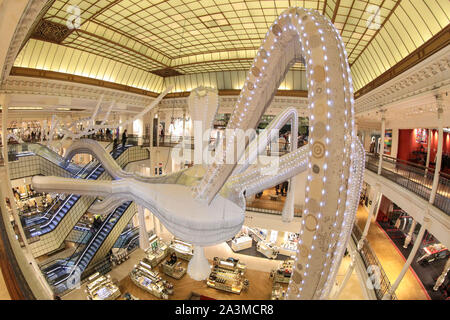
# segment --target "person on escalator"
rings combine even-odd
[[[125,129],[122,135],[122,148],[125,148],[125,146],[127,138],[127,130]]]
[[[98,230],[101,226],[102,222],[100,216],[98,215],[97,214],[94,218],[93,226],[94,232]]]
[[[113,150],[115,150],[116,149],[118,144],[118,140],[117,136],[115,136],[113,142]]]

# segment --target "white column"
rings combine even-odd
[[[442,157],[443,141],[443,110],[440,104],[440,98],[437,98],[438,102],[438,147],[436,157],[436,162],[434,175],[432,188],[430,196],[429,203],[433,204],[434,202],[437,191],[439,180],[439,175],[441,168]]]
[[[289,180],[289,184],[284,206],[282,212],[282,222],[291,222],[294,218],[294,209],[295,187],[297,183],[296,180],[296,176],[295,176]],[[298,143],[298,119],[291,119],[291,132],[290,151],[293,152],[297,149]]]
[[[382,115],[381,122],[381,142],[379,157],[378,173],[379,175],[381,174],[382,162],[384,152],[384,148],[385,130],[385,111],[383,110],[381,110],[381,117]]]
[[[200,246],[194,245],[194,249],[193,256],[190,261],[188,265],[187,272],[189,276],[193,279],[197,281],[206,280],[211,272],[211,267],[208,261],[205,256],[204,252],[204,248]]]
[[[412,222],[410,229],[404,243],[403,248],[405,248],[406,249],[409,245],[411,241],[417,222],[412,218],[413,219]]]
[[[346,286],[353,272],[355,265],[355,261],[356,257],[355,254],[356,254],[354,250],[350,250],[352,249],[349,247],[347,247],[347,249],[350,255],[351,259],[351,261],[349,265],[343,280],[339,287],[336,291],[332,299],[337,299],[343,290]]]
[[[428,171],[429,164],[430,160],[431,142],[432,141],[431,137],[432,131],[430,127],[428,130],[427,153],[426,162],[425,166],[426,166],[425,172],[425,176],[427,175]]]
[[[146,229],[145,218],[145,209],[142,205],[137,205],[138,209],[139,229],[139,242],[140,248],[144,250],[148,249],[149,245],[149,237]]]
[[[446,263],[444,267],[443,271],[441,274],[438,278],[433,288],[434,291],[437,291],[440,286],[441,286],[445,279],[450,269],[450,258],[448,258]]]
[[[381,187],[377,186],[376,189],[375,195],[372,206],[371,205],[370,211],[368,215],[364,229],[362,233],[361,239],[359,240],[357,246],[359,252],[362,248],[364,244],[364,240],[365,240],[369,230],[370,225],[372,221],[373,216],[378,213],[382,197],[382,193],[379,191]]]
[[[409,268],[411,263],[415,256],[418,250],[423,239],[424,234],[428,226],[428,224],[430,220],[428,217],[424,217],[424,219],[419,232],[418,236],[410,253],[399,275],[394,283],[389,290],[384,296],[381,300],[390,300],[392,295],[393,294],[394,294],[404,276]]]
[[[152,213],[152,218],[153,226],[154,234],[157,235],[158,235],[156,221],[155,215]]]

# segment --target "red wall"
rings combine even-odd
[[[399,132],[398,146],[397,159],[407,160],[413,157],[412,152],[416,150],[420,147],[420,144],[416,142],[414,129],[400,129]],[[438,138],[437,130],[431,130],[432,140],[431,138],[430,161],[434,163],[436,152],[437,152]],[[450,153],[450,134],[444,131],[443,142],[443,154]],[[427,152],[427,143],[423,143],[424,151]]]

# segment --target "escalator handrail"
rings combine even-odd
[[[64,207],[67,203],[74,195],[75,194],[70,194],[66,199],[63,204],[62,204],[58,210],[52,217],[49,221],[42,226],[41,229],[47,227],[56,217]],[[97,165],[92,171],[86,178],[87,179],[96,171],[101,164]]]
[[[98,162],[98,160],[94,158],[93,160],[92,160],[81,169],[77,174],[77,176],[82,174],[86,171],[88,166],[93,165],[91,164],[96,163],[93,170],[87,175],[85,179],[89,179],[101,165],[102,164]],[[47,223],[40,228],[44,228],[48,226],[54,219],[59,213],[69,200],[74,194],[70,194],[63,203],[58,210]],[[105,148],[105,149],[109,147],[111,144],[110,142]],[[114,151],[112,149],[111,153]],[[49,212],[50,209],[46,211]]]
[[[71,272],[65,278],[60,280],[59,282],[54,284],[54,285],[58,285],[59,284],[63,281],[71,276],[76,269],[79,264],[94,241],[96,240],[100,233],[103,229],[110,221],[110,220],[115,214],[120,207],[118,207],[109,214],[104,221],[101,226],[92,238],[90,242],[86,246],[84,250],[80,256],[78,258],[76,262],[73,266]],[[130,200],[127,205],[124,209],[123,213],[128,209],[132,202]],[[117,219],[116,222],[121,219]],[[70,261],[71,259],[67,260]]]

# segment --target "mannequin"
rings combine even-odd
[[[378,154],[380,154],[382,146],[381,142],[381,138],[382,137],[378,138],[377,151]]]
[[[375,151],[375,139],[374,135],[371,139],[370,147],[369,151],[370,153],[374,153]]]

